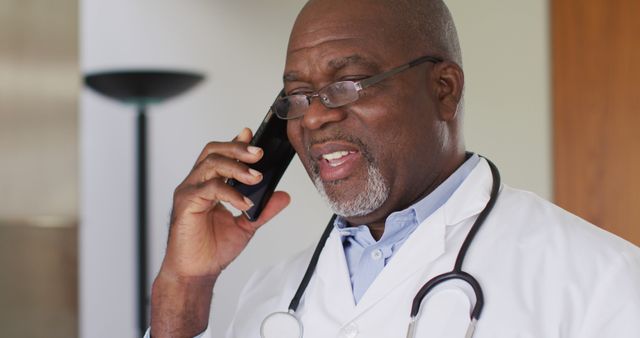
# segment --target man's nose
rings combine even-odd
[[[312,99],[310,103],[309,110],[303,115],[301,123],[304,128],[312,130],[322,128],[327,124],[341,121],[346,118],[347,114],[343,107],[333,108],[328,108],[321,103],[319,98]]]

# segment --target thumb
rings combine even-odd
[[[252,130],[246,127],[242,129],[242,130],[234,139],[234,141],[249,143],[253,137],[253,135]]]

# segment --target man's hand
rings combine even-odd
[[[205,147],[188,176],[175,190],[168,245],[161,269],[154,283],[152,294],[152,333],[154,338],[167,337],[195,336],[206,328],[208,318],[212,289],[218,276],[243,250],[258,228],[288,205],[290,198],[284,191],[274,193],[257,221],[251,222],[243,215],[235,216],[219,202],[226,202],[240,210],[247,210],[252,206],[251,201],[225,182],[231,178],[249,185],[260,183],[262,174],[248,167],[245,163],[256,163],[263,155],[262,149],[247,145],[252,137],[251,131],[245,128],[233,142],[211,142]]]
[[[234,141],[225,143],[211,142],[203,150],[190,174],[175,190],[169,240],[166,254],[161,273],[165,272],[182,277],[217,277],[220,273],[246,246],[258,227],[282,210],[289,202],[288,194],[281,192],[275,192],[257,222],[249,222],[245,216],[235,216],[219,202],[227,202],[239,210],[247,210],[252,206],[251,201],[235,189],[225,183],[227,179],[233,178],[243,183],[251,185],[259,183],[262,179],[262,174],[248,167],[245,163],[255,163],[263,157],[262,149],[247,145],[252,137],[251,131],[245,128]]]

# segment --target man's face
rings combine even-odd
[[[430,71],[434,65],[425,63],[363,90],[360,99],[353,103],[334,109],[326,108],[314,97],[306,116],[288,122],[288,136],[309,175],[336,212],[348,217],[353,222],[370,223],[385,217],[391,212],[408,206],[430,189],[438,170],[438,155],[442,148],[443,123],[437,119],[435,97],[432,89]],[[285,90],[288,95],[299,93],[313,93],[329,84],[338,81],[363,79],[408,62],[423,55],[409,49],[397,23],[381,8],[340,1],[330,5],[331,1],[324,1],[317,5],[308,7],[296,23],[290,40],[285,69]]]

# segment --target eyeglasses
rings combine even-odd
[[[272,107],[273,112],[281,119],[287,120],[294,119],[301,117],[308,111],[313,98],[318,97],[323,105],[328,108],[337,108],[357,101],[360,97],[360,93],[363,89],[380,82],[403,71],[426,62],[438,63],[444,61],[438,57],[428,56],[423,56],[408,63],[394,68],[385,72],[375,75],[359,81],[341,81],[332,83],[312,94],[296,94],[278,98],[274,103]]]

